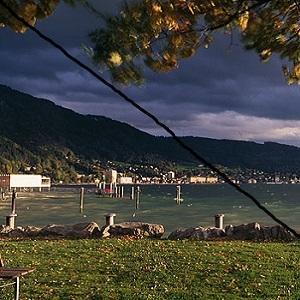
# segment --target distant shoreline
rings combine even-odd
[[[160,185],[167,186],[167,185],[174,186],[178,185],[197,186],[206,186],[221,185],[225,183],[213,183],[215,184],[209,183],[191,183],[193,184],[187,183],[131,183],[129,184],[125,183],[123,184],[119,184],[117,185],[126,186],[134,186],[138,185],[145,186],[162,186]],[[69,188],[84,187],[91,188],[93,187],[98,188],[96,184],[88,183],[82,183],[74,184],[76,183],[72,184],[52,184],[51,187],[60,188]],[[109,183],[106,184],[109,185]]]
[[[133,183],[127,184],[129,183],[125,183],[123,184],[119,184],[117,185],[126,186],[138,186],[136,185],[145,186],[175,186],[179,185],[184,186],[214,186],[225,185],[228,183]],[[72,183],[70,184],[53,184],[52,183],[51,188],[77,188],[81,187],[90,188],[98,188],[96,184],[92,183]],[[297,183],[288,183],[282,182],[278,183],[272,182],[262,182],[260,183],[241,183],[240,185],[254,186],[257,185],[297,185]]]

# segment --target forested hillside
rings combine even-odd
[[[77,172],[93,172],[91,166],[95,161],[104,162],[108,160],[131,163],[150,163],[157,164],[161,162],[192,163],[198,164],[169,137],[156,137],[141,131],[127,124],[109,119],[101,116],[82,115],[68,109],[59,106],[50,101],[33,97],[0,84],[0,115],[1,119],[0,132],[0,171],[5,173],[20,172],[28,170],[49,175],[57,180],[74,180]],[[243,141],[221,140],[197,137],[183,137],[184,141],[195,149],[211,162],[229,167],[253,168],[268,171],[287,171],[300,172],[300,149],[297,147],[272,143],[261,144]]]

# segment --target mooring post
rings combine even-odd
[[[113,185],[114,184],[110,183],[110,197],[113,197]]]
[[[215,215],[215,227],[221,229],[223,229],[224,225],[223,224],[224,214],[219,214]]]
[[[14,229],[16,224],[15,220],[16,216],[17,215],[11,215],[13,214],[6,216],[6,226],[7,226],[12,229]]]
[[[118,198],[118,186],[115,182],[114,188],[115,186],[115,197]]]
[[[5,192],[2,188],[0,189],[1,195],[1,199],[2,201],[6,200],[5,197]]]
[[[183,200],[181,197],[181,186],[179,185],[177,186],[176,187],[176,196],[175,201],[176,199],[176,204],[180,205]]]
[[[12,195],[11,211],[11,214],[15,214],[16,212],[16,199],[17,195],[15,191],[16,190],[13,190]]]
[[[16,209],[16,200],[17,194],[14,189],[12,192],[11,213],[11,214],[7,216],[6,217],[6,226],[7,226],[12,229],[14,229],[16,224],[16,216],[17,218]]]
[[[81,187],[80,190],[80,212],[83,212],[84,208],[84,187]]]
[[[139,186],[136,187],[135,200],[136,210],[139,209],[140,200],[140,196],[141,190]]]
[[[110,213],[105,215],[106,226],[109,226],[114,225],[114,219],[116,215],[115,213]]]
[[[133,185],[131,188],[130,200],[134,200],[135,198],[135,188]]]

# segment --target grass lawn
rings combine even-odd
[[[18,241],[0,241],[0,251],[5,261],[7,266],[23,266],[36,268],[35,272],[21,279],[21,299],[154,299],[300,299],[300,243],[269,243],[225,242],[177,241],[159,240],[98,240],[58,240]],[[12,299],[11,288],[0,289],[0,299]]]

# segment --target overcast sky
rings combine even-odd
[[[159,117],[180,135],[187,135],[259,141],[276,141],[300,146],[300,86],[287,86],[281,72],[281,61],[274,57],[267,64],[262,64],[255,52],[243,50],[236,36],[233,47],[228,39],[220,35],[209,49],[200,49],[193,58],[183,61],[175,72],[164,74],[148,73],[146,84],[140,87],[125,88],[124,91],[141,104]],[[8,29],[0,29],[0,83],[36,96],[51,100],[58,104],[84,114],[96,114],[127,122],[140,129],[158,135],[166,134],[134,108],[125,103],[108,89],[85,73],[32,33],[16,34]],[[55,14],[48,19],[39,23],[38,28],[48,34],[67,48],[78,57],[87,61],[79,45],[88,42],[87,34],[99,25],[99,21],[83,8],[71,8],[61,5]],[[119,10],[115,0],[110,4],[101,4],[101,11],[115,13]]]

